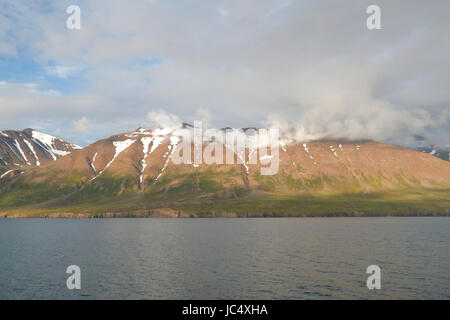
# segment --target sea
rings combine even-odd
[[[182,219],[138,218],[92,219],[0,219],[0,299],[251,299],[285,299],[292,300],[315,299],[450,299],[450,217],[372,217],[339,218],[204,218]],[[367,281],[374,271],[368,266],[375,266],[380,271],[375,275],[380,288],[369,289]],[[74,286],[74,276],[79,280],[79,289]]]

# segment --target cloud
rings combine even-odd
[[[202,121],[203,128],[206,129],[212,126],[212,116],[209,110],[205,108],[201,107],[197,110],[196,115],[196,119],[193,121]]]
[[[82,118],[73,122],[73,126],[76,132],[86,133],[90,131],[89,126],[90,125],[89,121],[86,117],[82,117]]]
[[[39,84],[35,83],[24,83],[23,85],[30,90],[28,90],[31,94],[35,95],[48,96],[54,97],[58,97],[61,96],[61,93],[56,90],[51,89],[45,90],[43,90],[38,87],[40,87]]]
[[[78,73],[82,69],[79,67],[71,66],[67,66],[55,65],[57,66],[47,67],[47,73],[51,75],[53,75],[59,78],[65,79]]]
[[[165,128],[172,128],[180,126],[182,122],[177,115],[171,114],[166,111],[162,109],[158,109],[156,110],[152,110],[152,111],[148,113],[148,118],[150,121],[151,125],[158,127]]]
[[[212,125],[241,127],[267,125],[280,125],[282,130],[303,138],[334,137],[353,139],[367,138],[404,145],[414,144],[411,138],[418,134],[435,144],[449,143],[450,65],[447,61],[450,47],[444,32],[450,28],[449,1],[429,2],[418,0],[410,0],[407,7],[401,2],[378,0],[382,13],[382,30],[369,31],[366,27],[366,9],[372,1],[305,1],[251,0],[165,2],[159,1],[130,3],[126,1],[77,1],[82,11],[82,30],[70,31],[65,28],[65,5],[59,1],[32,2],[17,0],[7,6],[0,6],[0,30],[0,53],[18,57],[17,52],[24,52],[43,66],[44,70],[74,86],[70,93],[58,96],[33,95],[27,90],[8,84],[12,92],[0,89],[1,123],[22,125],[31,117],[49,119],[64,126],[84,116],[96,122],[95,138],[146,125],[150,106],[163,106],[166,111],[177,115],[176,123],[196,115],[200,105],[213,114]],[[39,84],[40,92],[59,89],[44,80],[26,79]],[[83,66],[83,83],[76,82],[73,76],[78,72],[67,66]],[[173,122],[170,116],[162,119],[160,110],[151,112],[153,120]],[[136,64],[136,61],[150,61],[161,58],[157,64]],[[50,61],[55,66],[47,70]],[[11,83],[15,79],[0,79]]]

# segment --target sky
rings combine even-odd
[[[331,138],[336,139],[371,139],[403,146],[414,146],[417,142],[415,137],[422,136],[427,142],[441,146],[450,146],[450,31],[450,0],[425,1],[335,0],[322,1],[278,0],[140,0],[133,1],[78,0],[0,0],[0,130],[33,128],[84,146],[109,136],[143,127],[149,128],[161,125],[161,119],[191,122],[202,119],[217,127],[276,127],[300,140]],[[381,30],[369,30],[366,25],[367,6],[377,4],[381,10]],[[77,4],[81,10],[81,30],[68,30],[66,8]]]

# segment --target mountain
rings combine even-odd
[[[435,147],[432,145],[430,146],[422,147],[418,147],[417,150],[435,156],[439,158],[450,162],[450,148],[440,147]]]
[[[235,164],[197,164],[193,162],[175,165],[172,160],[183,140],[173,129],[137,130],[101,140],[83,149],[72,148],[68,154],[55,161],[48,161],[40,166],[25,169],[23,174],[16,176],[4,176],[0,181],[0,216],[81,216],[85,217],[112,216],[306,216],[408,215],[450,214],[450,164],[429,154],[371,141],[305,141],[283,140],[279,152],[279,171],[273,175],[261,175],[261,168],[266,166],[262,161],[271,157],[245,147],[234,156]],[[256,154],[258,158],[257,164],[250,164],[248,159]],[[203,144],[203,150],[212,144],[212,140]],[[51,154],[44,148],[41,153]],[[198,146],[191,145],[191,152]],[[193,130],[189,125],[184,127]]]
[[[430,154],[439,158],[450,162],[450,146],[445,147],[443,146],[435,146],[428,141],[424,136],[420,135],[414,135],[414,139],[415,139],[417,146],[416,144],[415,150],[426,153]]]
[[[59,158],[68,154],[73,151],[81,148],[75,145],[47,134],[36,131],[32,129],[26,129],[22,131],[11,131],[13,130],[0,131],[0,175],[3,179],[8,175],[12,176],[24,172],[27,168],[44,165],[57,160]]]

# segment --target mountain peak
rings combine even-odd
[[[21,131],[10,130],[0,131],[0,175],[8,171],[13,172],[21,172],[29,167],[40,166],[56,160],[61,157],[66,155],[77,149],[81,149],[81,147],[50,135],[35,130],[30,128],[27,128]]]

